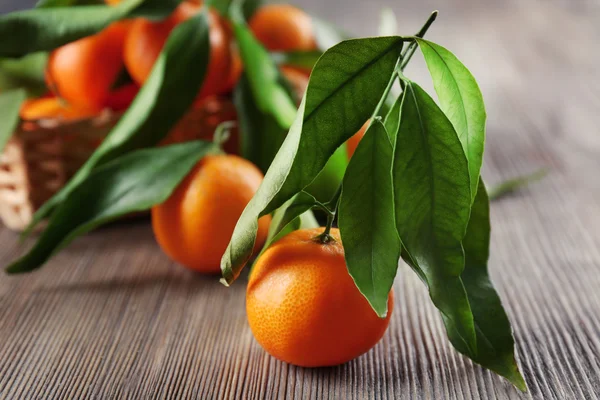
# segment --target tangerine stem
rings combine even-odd
[[[369,124],[369,126],[371,125],[377,116],[378,116],[390,93],[397,76],[396,71],[400,65],[402,58],[401,55],[397,61],[395,68],[394,66],[394,71],[391,76],[387,86],[384,91],[371,117]]]
[[[316,237],[322,244],[326,244],[330,242],[335,240],[330,234],[333,223],[337,213],[337,210],[342,191],[342,185],[341,182],[331,200],[325,205],[328,210],[327,218],[327,222],[325,227],[325,231],[320,235]]]

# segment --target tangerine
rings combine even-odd
[[[323,227],[292,232],[269,247],[256,262],[252,270],[247,288],[246,305],[249,325],[258,343],[269,353],[280,360],[299,366],[310,367],[333,366],[347,362],[370,350],[382,337],[388,326],[393,306],[393,292],[388,297],[388,315],[383,319],[378,317],[364,296],[359,292],[347,270],[342,243],[337,229],[331,229],[332,240],[325,244],[317,237],[323,232]]]
[[[30,121],[34,121],[44,119],[59,119],[69,121],[79,120],[93,117],[98,114],[97,109],[91,109],[76,105],[67,104],[59,98],[53,97],[47,97],[43,98],[31,99],[23,103],[20,110],[20,116],[23,120]]]
[[[303,51],[314,50],[316,46],[311,17],[303,11],[289,4],[270,4],[262,7],[258,9],[251,19],[249,23],[250,28],[258,40],[268,49],[272,51]]]
[[[370,120],[369,122],[368,120],[354,135],[347,140],[346,145],[346,147],[349,160],[350,159],[354,153],[359,143],[362,139],[364,136],[369,125]]]
[[[124,66],[122,54],[125,37],[130,25],[128,21],[123,21],[112,24],[100,33],[76,41],[63,46],[53,51],[49,57],[46,72],[46,78],[48,86],[63,99],[72,104],[88,108],[102,109],[104,103],[109,96],[114,83]]]
[[[151,21],[144,19],[139,19],[135,21],[126,39],[124,49],[124,56],[125,64],[132,78],[141,86],[150,75],[152,68],[171,32],[178,24],[188,19],[199,12],[201,5],[188,2],[182,2],[169,17],[162,21]],[[229,41],[230,37],[224,28],[222,18],[215,12],[211,10],[209,16],[210,61],[199,97],[206,97],[216,94],[223,93],[227,86],[232,59]]]
[[[155,236],[160,246],[167,255],[175,261],[191,269],[202,273],[219,274],[221,258],[225,252],[237,222],[244,209],[255,193],[264,178],[261,171],[249,161],[234,155],[210,155],[203,158],[176,189],[167,201],[152,208],[152,224]],[[267,215],[259,220],[258,234],[254,251],[260,250],[267,237],[271,217]]]
[[[232,100],[226,97],[220,96],[213,96],[206,99],[196,101],[188,112],[184,115],[161,143],[163,145],[185,142],[198,139],[210,141],[214,140],[214,134],[218,126],[224,122],[233,121],[237,121],[237,114],[235,106]],[[227,153],[234,154],[239,154],[239,130],[237,125],[229,129],[229,139],[223,144],[223,148]]]

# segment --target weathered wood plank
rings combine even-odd
[[[600,10],[583,1],[564,2],[504,1],[483,6],[471,0],[443,2],[440,18],[428,36],[456,52],[481,82],[489,114],[487,150],[484,175],[490,183],[549,165],[552,173],[543,181],[492,206],[493,227],[491,273],[501,293],[515,329],[519,357],[531,394],[522,396],[508,384],[457,355],[447,343],[443,327],[422,285],[405,266],[395,285],[396,303],[389,331],[373,351],[345,365],[326,369],[304,369],[287,365],[267,356],[254,340],[245,321],[244,281],[226,289],[214,279],[196,276],[169,262],[156,246],[147,222],[113,226],[79,239],[38,273],[0,279],[0,399],[151,398],[253,399],[274,398],[375,399],[508,399],[533,397],[543,399],[596,399],[600,397],[600,182],[600,113],[599,27],[596,23]],[[342,0],[306,0],[301,4],[361,34],[374,34],[379,11],[371,1],[349,5]],[[412,2],[409,10],[400,10],[397,2],[375,1],[376,6],[390,5],[399,12],[401,32],[417,30],[436,1]],[[0,262],[4,265],[19,253],[16,235],[0,228]],[[429,83],[418,61],[406,73],[418,80]]]

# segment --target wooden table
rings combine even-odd
[[[378,399],[388,398],[479,399],[512,398],[567,399],[595,399],[600,397],[600,130],[600,34],[598,6],[582,1],[495,1],[484,7],[468,0],[444,1],[441,15],[428,36],[455,51],[478,77],[487,102],[489,119],[485,176],[489,184],[545,166],[552,168],[549,176],[542,182],[493,204],[493,242],[491,271],[514,325],[519,361],[530,389],[529,395],[521,395],[507,383],[460,357],[447,343],[440,319],[430,304],[423,286],[403,264],[395,286],[396,304],[389,331],[373,351],[346,365],[322,369],[301,369],[280,362],[267,355],[254,340],[245,319],[244,279],[227,290],[214,279],[197,276],[170,262],[155,245],[148,221],[108,227],[80,239],[53,259],[43,270],[26,276],[0,278],[0,399],[150,398],[251,399],[279,398]],[[392,1],[361,2],[305,0],[306,7],[363,35],[374,34],[380,6],[393,4],[400,18],[401,32],[413,33],[436,4],[428,0],[403,11]],[[16,234],[0,229],[0,260],[4,265],[20,252]],[[419,59],[406,74],[431,86]]]

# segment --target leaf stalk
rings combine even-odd
[[[417,47],[417,43],[415,39],[411,43],[401,55],[402,63],[399,70],[403,71],[414,54]],[[426,22],[423,26],[415,36],[415,37],[419,38],[423,38],[433,23],[436,19],[438,14],[438,10],[434,10]]]

